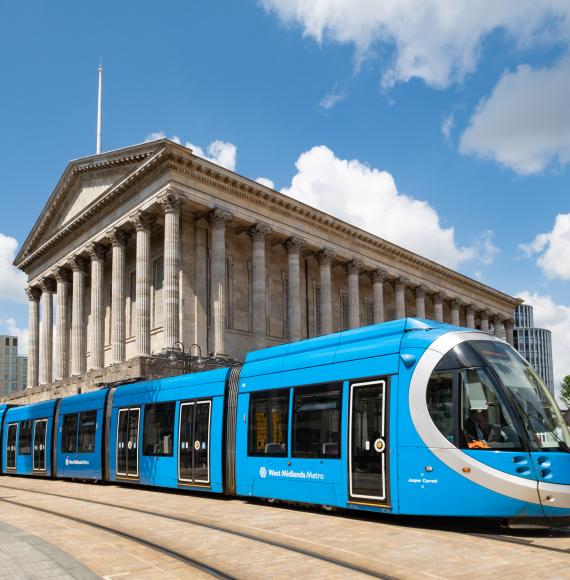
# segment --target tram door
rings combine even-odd
[[[14,423],[8,425],[6,445],[6,469],[16,469],[16,447],[18,424]]]
[[[349,429],[349,489],[350,499],[356,502],[383,504],[388,504],[387,485],[387,468],[386,461],[387,441],[386,418],[386,381],[382,380],[371,381],[351,384],[350,388]]]
[[[48,419],[41,419],[34,422],[33,454],[32,465],[34,471],[46,471],[46,447],[47,425]]]
[[[209,469],[210,421],[211,413],[211,400],[184,403],[180,404],[179,431],[179,481],[206,485],[210,482]]]
[[[118,416],[117,449],[117,466],[116,470],[117,476],[130,477],[138,478],[138,450],[139,430],[140,408],[133,408],[129,409],[120,409]]]

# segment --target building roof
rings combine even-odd
[[[364,248],[373,250],[412,267],[426,270],[470,288],[479,293],[490,295],[514,308],[522,301],[471,278],[363,230],[344,221],[195,155],[187,148],[168,139],[157,140],[71,161],[68,165],[16,257],[13,264],[26,272],[48,251],[70,237],[80,227],[89,222],[105,208],[118,201],[146,178],[174,169],[188,174],[208,187],[218,189],[237,204],[244,198],[269,210],[278,218],[289,216],[301,223],[301,230],[308,226],[317,226],[342,239],[355,241]]]

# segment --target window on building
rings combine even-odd
[[[321,311],[321,290],[320,286],[315,285],[314,290],[314,317],[315,331],[315,335],[318,336],[322,334]]]
[[[365,315],[365,323],[366,325],[370,325],[374,324],[374,304],[372,300],[365,299],[364,301]]]
[[[283,277],[282,281],[283,303],[283,338],[289,338],[289,296],[288,279]]]
[[[292,449],[294,457],[317,458],[340,458],[341,404],[341,383],[335,383],[308,387],[295,388],[294,393],[293,418],[293,438]]]
[[[162,258],[154,261],[153,288],[153,326],[156,328],[163,325],[163,293],[164,271],[164,262]]]
[[[74,413],[75,414],[67,414],[63,416],[63,420],[61,444],[61,453],[75,453],[77,449],[77,436],[78,414]]]
[[[20,421],[19,436],[18,453],[21,455],[29,455],[31,452],[32,435],[33,421],[30,419],[26,420]]]
[[[276,456],[287,456],[288,432],[289,395],[289,388],[255,393],[250,394],[249,417],[248,455]]]
[[[349,328],[349,305],[348,294],[343,292],[340,296],[340,312],[341,330],[345,330]]]
[[[174,430],[175,402],[162,403],[145,405],[144,412],[144,432],[143,455],[150,456],[172,456],[173,452]]]
[[[129,274],[128,297],[129,297],[128,306],[128,321],[127,336],[133,336],[135,327],[134,321],[135,313],[136,289],[136,272],[134,271]]]
[[[233,261],[229,259],[226,259],[225,276],[225,296],[226,298],[225,303],[226,307],[225,318],[226,328],[231,329],[235,328],[234,324],[233,311],[234,301],[233,294]]]
[[[95,442],[96,428],[97,412],[95,411],[80,412],[79,419],[78,442],[78,453],[89,453],[95,451]]]

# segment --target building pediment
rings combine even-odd
[[[164,142],[160,140],[116,151],[102,154],[69,162],[67,167],[13,263],[18,267],[31,255],[51,239],[55,237],[87,210],[95,205],[112,190],[141,170],[144,165],[164,147]]]

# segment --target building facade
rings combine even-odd
[[[512,312],[520,301],[197,156],[186,148],[164,139],[70,162],[14,262],[28,275],[29,323],[30,335],[28,385],[32,393],[67,392],[103,383],[151,376],[156,353],[182,348],[242,359],[249,350],[406,316],[424,317],[488,331],[512,341]]]
[[[14,336],[0,335],[0,395],[7,396],[25,389],[27,385],[27,370],[28,360],[26,356],[18,355],[18,338]]]
[[[515,309],[514,318],[514,327],[513,331],[514,345],[519,352],[533,367],[541,377],[552,394],[554,395],[555,391],[553,372],[553,361],[552,352],[551,331],[546,329],[534,327],[533,313],[533,309],[532,305],[522,304]]]

